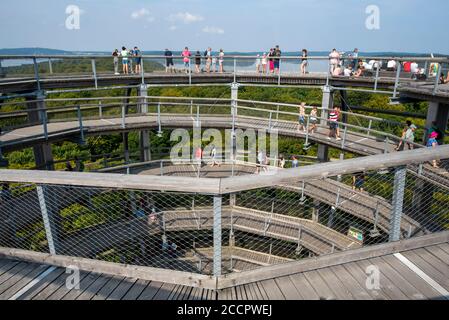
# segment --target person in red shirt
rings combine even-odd
[[[407,61],[403,63],[404,71],[410,73],[411,71],[411,64],[413,64],[409,61]]]

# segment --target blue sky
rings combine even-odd
[[[226,51],[259,51],[279,44],[284,51],[297,51],[305,47],[311,50],[328,50],[335,47],[342,51],[358,47],[363,51],[400,51],[449,54],[446,25],[449,1],[445,0],[259,0],[71,0],[15,0],[2,3],[0,15],[0,48],[43,47],[68,50],[103,51],[122,46],[138,46],[145,50],[160,50],[167,47],[177,51],[187,45],[192,49],[205,49],[208,45],[215,49],[222,48]],[[77,5],[81,10],[80,30],[68,30],[65,26],[67,5]],[[368,5],[377,5],[380,10],[380,30],[368,30],[365,26],[366,15],[365,10]]]

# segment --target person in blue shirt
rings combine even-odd
[[[140,74],[142,69],[141,67],[142,63],[141,51],[137,48],[139,47],[134,47],[133,54],[135,66],[135,72],[136,74]]]

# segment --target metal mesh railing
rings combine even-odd
[[[116,188],[85,187],[44,184],[2,183],[0,214],[0,246],[122,263],[212,275],[231,273],[353,249],[365,246],[415,237],[449,229],[449,186],[429,178],[430,174],[444,174],[446,161],[441,160],[439,170],[427,164],[393,167],[383,170],[369,170],[348,174],[330,174],[326,179],[291,179],[266,187],[249,187],[235,193],[209,194],[198,192],[151,191]],[[184,170],[164,170],[168,180],[179,175],[196,177],[195,164],[179,164]],[[187,178],[193,185],[202,181],[195,178]],[[253,165],[246,163],[251,180]],[[206,166],[203,171],[214,169]]]

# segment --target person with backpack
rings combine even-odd
[[[133,55],[134,59],[135,71],[136,74],[140,74],[142,71],[142,67],[141,69],[142,63],[142,57],[140,49],[136,46],[135,48],[134,46]]]

